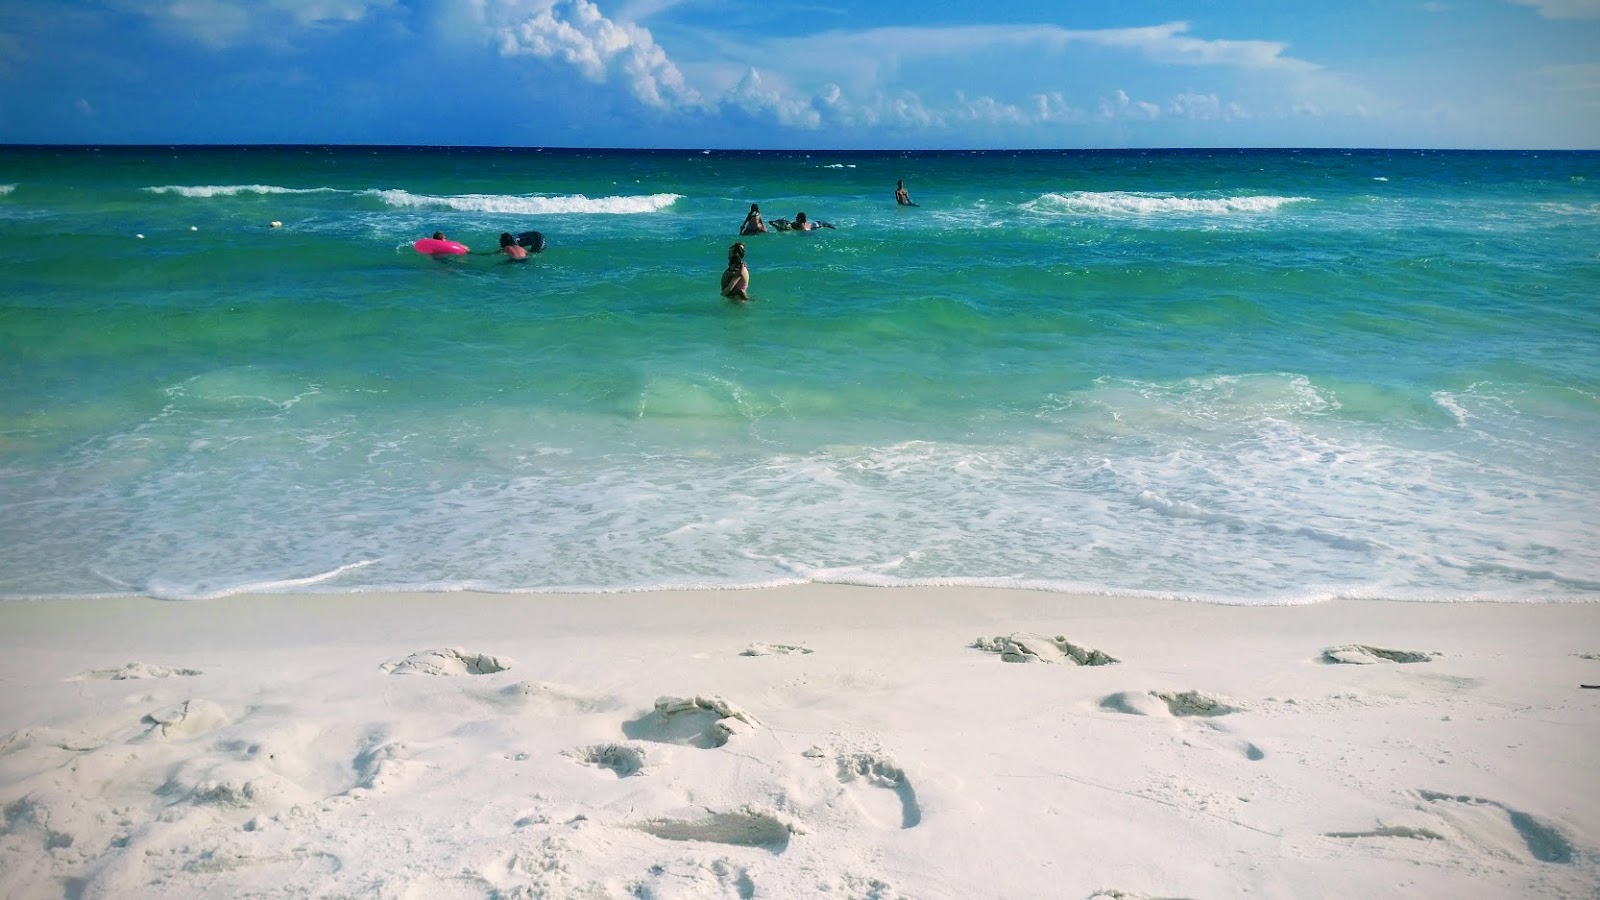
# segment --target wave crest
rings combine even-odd
[[[506,214],[533,214],[544,215],[574,213],[605,214],[631,214],[655,212],[668,207],[681,198],[680,194],[670,193],[592,198],[580,194],[553,196],[476,194],[445,196],[420,195],[403,190],[375,190],[363,192],[377,197],[390,206],[402,208],[446,208],[461,211]]]
[[[1085,214],[1151,216],[1175,214],[1224,215],[1272,212],[1290,203],[1313,202],[1312,198],[1295,196],[1254,196],[1204,197],[1134,192],[1080,192],[1048,193],[1023,205],[1027,211],[1049,214]]]
[[[247,193],[267,195],[272,194],[304,194],[334,192],[344,192],[336,188],[327,187],[309,188],[290,188],[271,185],[252,184],[248,185],[204,185],[194,186],[172,185],[143,187],[142,191],[159,194],[174,193],[185,197],[200,198],[207,198],[219,196],[229,197]]]

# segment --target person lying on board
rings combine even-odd
[[[780,231],[809,231],[820,228],[833,229],[837,227],[831,223],[823,221],[812,221],[807,218],[807,213],[798,211],[794,220],[776,219],[770,223]]]

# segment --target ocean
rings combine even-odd
[[[1254,605],[1369,598],[1433,601],[1596,601],[1600,585],[1600,153],[1371,151],[753,152],[329,147],[0,148],[0,599],[141,595],[184,601],[244,592],[581,591],[755,587],[813,581],[877,585],[983,585]],[[804,212],[837,228],[746,237],[753,303],[735,306],[716,293],[728,246],[752,201],[769,220]],[[436,261],[410,247],[436,230],[483,251],[503,232],[541,231],[548,248],[523,265],[486,254]],[[920,207],[895,206],[898,178]]]

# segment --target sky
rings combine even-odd
[[[789,149],[957,149],[1167,147],[1371,147],[1600,149],[1600,0],[1205,0],[960,0],[248,0],[5,0],[0,3],[0,143],[270,143]]]

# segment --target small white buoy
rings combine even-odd
[[[189,230],[192,231],[196,231],[199,229],[195,226],[190,226]]]
[[[274,228],[278,228],[282,226],[282,221],[275,220],[270,223],[270,227]]]
[[[137,239],[144,239],[145,236],[141,233],[139,233],[135,235]]]

